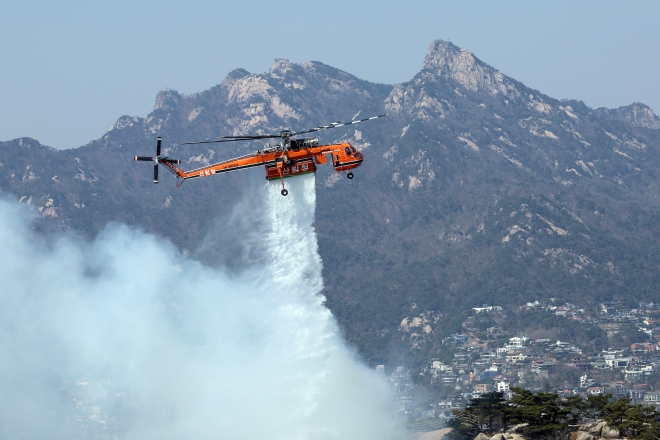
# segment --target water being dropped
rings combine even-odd
[[[173,246],[153,236],[121,225],[108,226],[90,243],[63,236],[44,246],[33,240],[26,215],[16,203],[0,202],[0,243],[3,247],[0,270],[5,287],[0,299],[0,377],[4,378],[0,400],[0,426],[5,434],[18,438],[50,438],[79,433],[79,427],[113,429],[120,438],[197,439],[214,438],[270,439],[347,439],[386,438],[390,435],[388,411],[389,397],[384,386],[341,340],[335,320],[323,303],[321,267],[313,225],[315,204],[314,176],[304,176],[286,181],[289,195],[282,198],[278,181],[267,184],[256,210],[259,218],[234,240],[242,251],[242,263],[229,270],[218,264],[213,268],[181,255]],[[89,384],[113,384],[112,392],[91,402],[76,395],[75,379]],[[33,414],[42,415],[39,425],[32,422]]]

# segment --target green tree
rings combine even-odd
[[[478,435],[481,430],[481,425],[477,417],[468,413],[464,410],[453,410],[454,417],[448,421],[447,426],[453,429],[448,433],[448,437],[455,440],[472,440]]]
[[[482,431],[494,432],[498,428],[505,430],[509,421],[527,423],[525,433],[535,437],[540,436],[549,437],[566,431],[566,423],[578,421],[581,417],[600,418],[606,421],[609,427],[619,431],[619,436],[624,435],[634,439],[647,440],[655,440],[660,437],[660,413],[655,408],[632,404],[628,398],[612,401],[612,394],[598,395],[589,395],[585,400],[576,395],[562,400],[557,394],[549,392],[532,393],[529,389],[512,388],[514,395],[508,403],[504,398],[503,393],[491,392],[472,400],[465,410],[454,411],[455,417],[447,424],[454,430],[448,435],[455,440],[471,440]]]
[[[511,419],[528,424],[525,428],[526,433],[534,435],[543,435],[564,430],[566,427],[563,422],[570,417],[574,409],[569,402],[560,400],[558,394],[547,392],[541,392],[534,394],[530,390],[519,388],[511,388],[514,394],[510,401],[511,407]]]
[[[569,423],[577,423],[581,418],[583,414],[583,410],[586,404],[585,400],[579,395],[569,396],[571,397],[566,398],[564,406],[568,408],[571,408],[571,412],[567,415],[568,417],[567,419]]]
[[[628,343],[635,343],[644,342],[649,340],[649,336],[645,333],[641,331],[638,327],[629,324],[625,324],[620,327],[620,332],[625,338]]]
[[[507,425],[508,405],[503,393],[494,391],[486,393],[477,398],[473,399],[466,409],[466,412],[475,416],[484,424],[488,426],[488,431],[492,432],[495,420],[499,422],[499,426],[506,431]]]
[[[642,430],[636,438],[640,440],[657,440],[660,436],[660,423],[656,422],[648,424],[650,425]]]
[[[589,394],[580,409],[585,416],[592,418],[597,419],[601,417],[604,409],[612,399],[612,394],[593,395]]]
[[[603,418],[611,428],[618,429],[620,437],[623,433],[633,438],[638,438],[639,434],[657,425],[657,419],[660,414],[652,407],[645,407],[640,404],[635,405],[631,403],[630,398],[624,398],[608,403],[602,410]]]
[[[477,398],[473,399],[464,410],[455,411],[453,415],[457,416],[449,422],[448,426],[454,429],[451,436],[457,439],[473,439],[484,427],[486,431],[491,432],[498,428],[505,430],[507,429],[509,407],[503,393],[499,392],[490,392],[484,394]]]

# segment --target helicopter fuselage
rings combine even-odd
[[[285,146],[278,145],[274,147],[267,147],[252,154],[225,161],[188,171],[184,171],[169,163],[165,160],[161,162],[181,178],[185,180],[202,177],[260,166],[265,166],[267,172],[266,176],[268,180],[279,179],[314,172],[317,165],[326,164],[329,157],[334,168],[338,172],[349,171],[361,165],[364,159],[363,154],[348,143],[343,143],[327,145],[315,145],[311,142],[296,144],[296,140],[292,140],[289,145]]]

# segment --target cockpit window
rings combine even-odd
[[[356,153],[356,149],[352,146],[350,147],[353,153]]]
[[[346,147],[345,149],[345,153],[350,156],[351,155],[351,151],[349,147]]]

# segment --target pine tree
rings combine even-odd
[[[525,432],[534,435],[541,435],[566,429],[566,425],[563,423],[572,414],[574,407],[570,405],[567,401],[562,401],[557,394],[548,392],[541,392],[534,394],[530,390],[519,388],[512,388],[514,395],[510,400],[511,408],[511,419],[528,424],[525,428]]]

